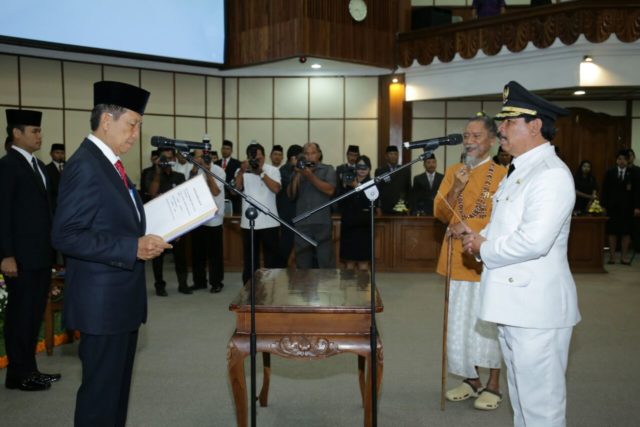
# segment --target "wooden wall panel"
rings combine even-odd
[[[395,64],[395,34],[406,27],[406,11],[410,9],[410,2],[402,0],[370,0],[366,2],[368,10],[367,16],[363,22],[357,22],[350,17],[348,9],[348,0],[302,0],[298,1],[276,0],[238,0],[227,2],[227,50],[226,67],[236,67],[272,61],[297,56],[312,56],[363,63],[393,69]]]

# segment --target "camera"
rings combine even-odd
[[[312,167],[316,165],[314,164],[316,163],[307,161],[306,157],[305,155],[301,153],[297,158],[296,167],[300,169],[304,169],[306,167]]]
[[[343,185],[347,185],[353,182],[356,178],[356,167],[351,166],[347,166],[343,173],[342,174],[342,181]]]
[[[168,160],[166,156],[162,155],[161,154],[158,160],[158,166],[161,168],[169,168],[173,167],[174,163],[174,162]]]
[[[258,149],[257,147],[250,147],[248,151],[248,162],[249,166],[252,171],[256,171],[260,169],[260,163],[258,159],[256,158]]]
[[[203,161],[207,164],[211,164],[212,160],[212,158],[211,154],[207,151],[205,151],[202,156]]]

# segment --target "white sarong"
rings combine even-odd
[[[480,303],[480,282],[459,281],[451,280],[450,285],[448,320],[447,347],[447,356],[448,372],[466,378],[477,378],[476,366],[486,368],[501,368],[501,354],[497,334],[497,326],[493,323],[482,321],[477,316]]]

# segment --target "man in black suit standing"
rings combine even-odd
[[[4,332],[5,345],[9,361],[5,383],[6,388],[28,391],[47,390],[51,383],[60,379],[60,374],[43,374],[38,371],[35,355],[38,337],[41,326],[51,278],[51,245],[50,240],[51,222],[50,183],[43,163],[32,154],[41,148],[41,111],[8,109],[6,113],[9,148],[6,155],[0,160],[0,199],[3,205],[0,211],[0,269],[6,280],[8,295]]]
[[[412,212],[414,215],[433,216],[433,207],[434,201],[443,178],[443,174],[436,172],[437,162],[434,154],[432,154],[423,161],[425,173],[415,176],[413,181],[412,196]]]
[[[117,82],[102,81],[94,84],[94,107],[91,114],[91,133],[67,162],[61,181],[58,203],[52,231],[53,245],[66,256],[67,268],[63,317],[67,328],[81,331],[79,354],[82,364],[82,383],[76,396],[75,426],[125,426],[130,386],[139,326],[146,321],[147,303],[144,261],[155,258],[171,246],[158,236],[145,234],[146,225],[143,204],[131,181],[127,176],[119,156],[128,152],[139,139],[142,117],[150,93],[137,87]]]
[[[221,167],[225,171],[226,181],[227,183],[231,183],[235,178],[236,172],[240,167],[240,161],[232,157],[233,146],[233,142],[224,139],[221,149],[221,157],[215,164]],[[240,214],[241,206],[241,200],[234,192],[229,192],[228,197],[231,200],[234,214]]]
[[[51,147],[50,154],[52,161],[46,165],[46,170],[51,183],[51,187],[50,191],[53,210],[55,212],[56,203],[61,173],[63,169],[65,161],[65,148],[63,144],[55,143]]]
[[[411,179],[410,170],[407,168],[390,176],[390,181],[380,184],[380,204],[379,213],[386,215],[392,215],[402,213],[393,210],[397,203],[401,200],[405,202],[405,207],[409,202],[411,195]],[[399,156],[398,147],[391,145],[386,148],[386,165],[375,170],[376,177],[390,171],[396,170],[399,166]]]

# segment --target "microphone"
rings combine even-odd
[[[152,136],[151,139],[151,145],[160,148],[173,148],[181,150],[185,150],[189,151],[191,150],[200,149],[208,152],[211,148],[211,144],[207,142],[196,142],[177,140],[159,136]]]
[[[435,138],[426,139],[418,141],[410,142],[404,142],[403,145],[405,149],[414,149],[421,148],[425,150],[433,150],[437,148],[442,145],[457,145],[462,143],[463,138],[461,134],[451,134],[446,136]]]

